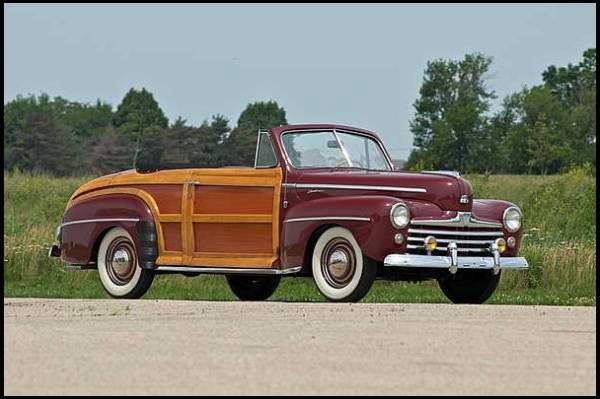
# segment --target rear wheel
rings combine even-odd
[[[230,289],[240,300],[247,301],[259,301],[268,299],[276,290],[280,281],[280,276],[253,276],[231,275],[226,276]]]
[[[377,270],[376,264],[366,257],[352,234],[348,229],[340,227],[332,227],[321,234],[314,247],[312,259],[312,270],[314,280],[320,292],[331,301],[356,302],[363,298],[369,291],[375,279]]]
[[[98,252],[97,265],[100,279],[104,288],[110,296],[117,298],[139,298],[144,295],[151,285],[155,274],[153,270],[140,269],[133,241],[129,233],[123,228],[118,227],[110,230],[106,233],[101,242]]]
[[[461,304],[481,304],[491,297],[498,285],[500,280],[500,273],[495,274],[490,270],[458,270],[456,274],[438,280],[441,289],[448,299],[454,303]]]

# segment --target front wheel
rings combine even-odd
[[[495,274],[490,270],[460,270],[455,274],[438,280],[441,289],[447,298],[454,303],[461,304],[481,304],[491,297],[498,285],[500,280],[500,273]]]
[[[226,277],[230,288],[235,295],[241,300],[246,301],[259,301],[268,299],[276,290],[280,281],[280,276],[254,276],[232,275],[227,275]]]
[[[369,291],[376,277],[377,267],[375,263],[363,255],[361,248],[349,230],[341,227],[332,227],[322,233],[315,245],[312,258],[312,271],[314,280],[320,292],[329,300],[343,302],[356,302],[363,298]]]
[[[142,269],[139,265],[133,241],[129,233],[123,228],[117,227],[108,231],[103,238],[99,247],[98,254],[97,263],[100,279],[104,288],[108,294],[115,298],[123,298],[136,299],[144,295],[151,285],[155,274],[153,270]]]

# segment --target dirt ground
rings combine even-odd
[[[160,301],[15,299],[4,298],[4,395],[23,394],[247,394],[338,394],[343,395],[366,394],[543,394],[596,394],[596,308],[531,306],[416,304],[339,304],[321,303]]]

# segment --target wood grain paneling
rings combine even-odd
[[[229,186],[211,186],[195,185],[195,191],[194,214],[272,214],[272,209],[273,187],[267,187]]]
[[[271,239],[271,223],[255,224],[234,224],[212,223],[194,223],[194,228],[195,252],[204,252],[230,254],[234,256],[239,253],[246,254],[272,254]]]
[[[143,190],[149,193],[155,200],[161,214],[181,214],[182,184],[145,184],[143,185],[134,185],[131,187]]]
[[[182,251],[182,242],[181,227],[181,223],[161,223],[163,231],[165,243],[165,249],[168,251]]]
[[[127,171],[101,177],[84,184],[71,196],[68,206],[79,200],[99,195],[118,193],[130,193],[143,199],[148,205],[157,224],[159,251],[158,265],[175,265],[272,268],[278,258],[280,193],[282,173],[281,169],[224,168],[220,169],[194,169],[168,170],[151,173],[138,173],[134,171]]]

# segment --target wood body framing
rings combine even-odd
[[[157,227],[159,254],[156,265],[165,265],[246,268],[272,268],[278,264],[281,221],[279,216],[282,172],[280,168],[263,169],[241,168],[223,168],[219,169],[187,169],[167,170],[151,173],[138,173],[134,171],[127,171],[95,179],[79,188],[70,199],[68,207],[84,199],[95,197],[100,200],[104,197],[110,202],[109,195],[118,193],[135,195],[145,201],[152,213]]]

